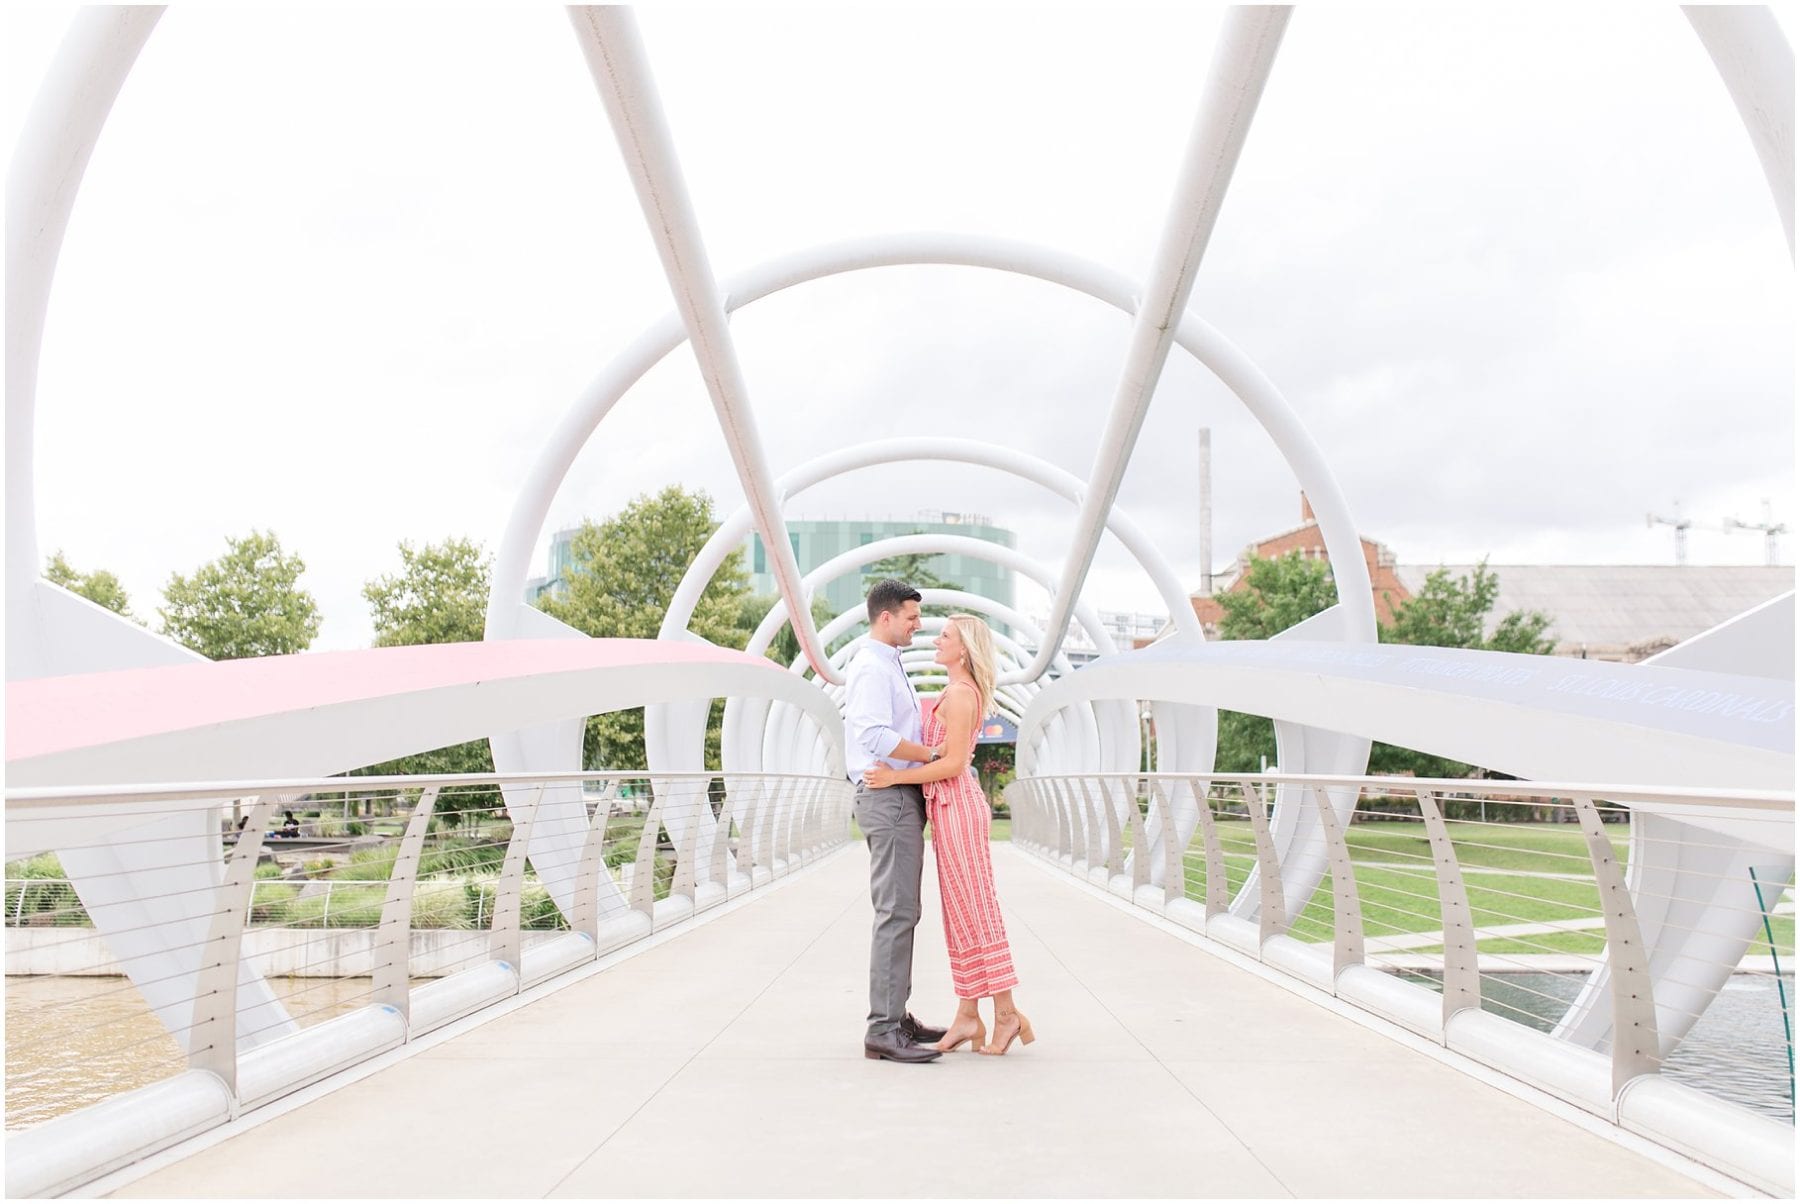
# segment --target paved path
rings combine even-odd
[[[920,1068],[866,1061],[860,1051],[867,945],[866,853],[856,846],[736,912],[145,1177],[116,1193],[131,1196],[683,1196],[1616,1197],[1709,1195],[1696,1182],[1270,984],[1053,876],[1007,845],[994,846],[1001,890],[1037,1043],[998,1060],[961,1053]],[[927,1017],[948,1017],[950,992],[938,918],[929,903],[921,934],[915,1003]]]

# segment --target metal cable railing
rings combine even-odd
[[[798,775],[593,773],[346,779],[9,792],[9,847],[44,850],[6,864],[8,1129],[23,1129],[194,1068],[213,1070],[253,1106],[282,1092],[255,1065],[264,1047],[299,1040],[339,1019],[392,1009],[403,1018],[401,1041],[806,865],[849,839],[851,786],[845,780]],[[195,860],[196,842],[212,842],[213,856]]]
[[[1613,1062],[1612,1099],[1642,1074],[1666,1077],[1789,1124],[1793,1122],[1792,1017],[1793,899],[1791,885],[1792,796],[1504,782],[1248,775],[1047,775],[1017,780],[1007,790],[1014,840],[1037,855],[1334,991],[1350,966],[1371,969],[1432,992],[1442,1004],[1405,1011],[1440,1039],[1457,1013],[1472,1009],[1604,1055]],[[1689,823],[1633,826],[1634,810]]]

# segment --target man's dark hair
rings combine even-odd
[[[869,591],[866,605],[869,622],[873,624],[882,612],[898,612],[906,601],[922,601],[921,594],[907,583],[896,579],[889,578],[878,581]]]

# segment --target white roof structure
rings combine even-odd
[[[1490,621],[1514,610],[1538,610],[1550,615],[1558,653],[1577,656],[1583,648],[1596,652],[1637,648],[1646,653],[1686,640],[1795,587],[1794,566],[1554,565],[1489,565],[1500,585]],[[1442,566],[1455,578],[1474,573],[1474,565],[1398,565],[1395,572],[1415,597],[1430,573]]]

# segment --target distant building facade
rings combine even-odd
[[[1499,587],[1489,623],[1514,610],[1538,610],[1550,616],[1555,655],[1634,663],[1674,646],[1795,588],[1793,566],[1699,565],[1488,565]],[[1400,566],[1397,574],[1416,591],[1435,568],[1445,567],[1453,577],[1473,573],[1474,565]]]
[[[1225,613],[1217,595],[1247,590],[1249,565],[1256,559],[1274,559],[1295,552],[1308,559],[1328,560],[1324,538],[1308,501],[1301,495],[1301,524],[1262,539],[1244,550],[1230,570],[1216,576],[1213,594],[1193,594],[1189,600],[1208,638],[1218,638],[1218,629]],[[1395,555],[1386,545],[1365,537],[1360,537],[1361,549],[1369,574],[1375,612],[1380,622],[1390,621],[1395,608],[1413,595],[1399,575]],[[1144,646],[1173,632],[1173,625],[1166,625],[1148,639],[1136,639],[1132,646]]]
[[[787,524],[790,543],[803,575],[845,552],[885,539],[919,533],[963,535],[1012,549],[1016,547],[1016,533],[995,525],[986,515],[924,510],[914,519],[790,520]],[[1016,584],[1014,572],[985,560],[957,553],[932,556],[924,564],[926,571],[960,589],[1011,607],[1015,604]],[[779,592],[761,535],[752,532],[743,545],[753,593],[771,596]],[[836,615],[862,604],[865,594],[861,569],[833,579],[819,592]]]
[[[524,599],[527,604],[535,604],[540,597],[546,594],[560,599],[566,592],[568,578],[574,564],[572,542],[581,528],[575,527],[557,531],[553,534],[548,556],[547,575],[527,579],[524,590]]]
[[[1693,637],[1795,588],[1793,566],[1593,565],[1487,565],[1499,587],[1487,627],[1512,610],[1535,610],[1549,615],[1555,655],[1635,663]],[[1246,589],[1249,562],[1297,552],[1310,558],[1326,559],[1323,539],[1310,507],[1302,498],[1302,525],[1266,538],[1246,549],[1212,595],[1194,594],[1189,600],[1208,637],[1217,639],[1224,612],[1217,595]],[[1370,576],[1377,621],[1387,622],[1398,606],[1418,594],[1430,574],[1442,567],[1454,578],[1473,574],[1476,565],[1400,565],[1387,546],[1365,537],[1360,540]],[[1134,641],[1140,647],[1172,634],[1173,625],[1164,625],[1152,639]]]
[[[1150,643],[1169,626],[1167,616],[1145,612],[1099,611],[1098,617],[1104,630],[1111,636],[1117,650],[1127,650]],[[1060,650],[1069,660],[1073,668],[1079,669],[1102,655],[1097,643],[1079,623],[1072,622]],[[1027,651],[1036,654],[1036,641],[1025,639],[1020,642]],[[1033,616],[1034,623],[1040,630],[1048,621],[1048,615]]]

